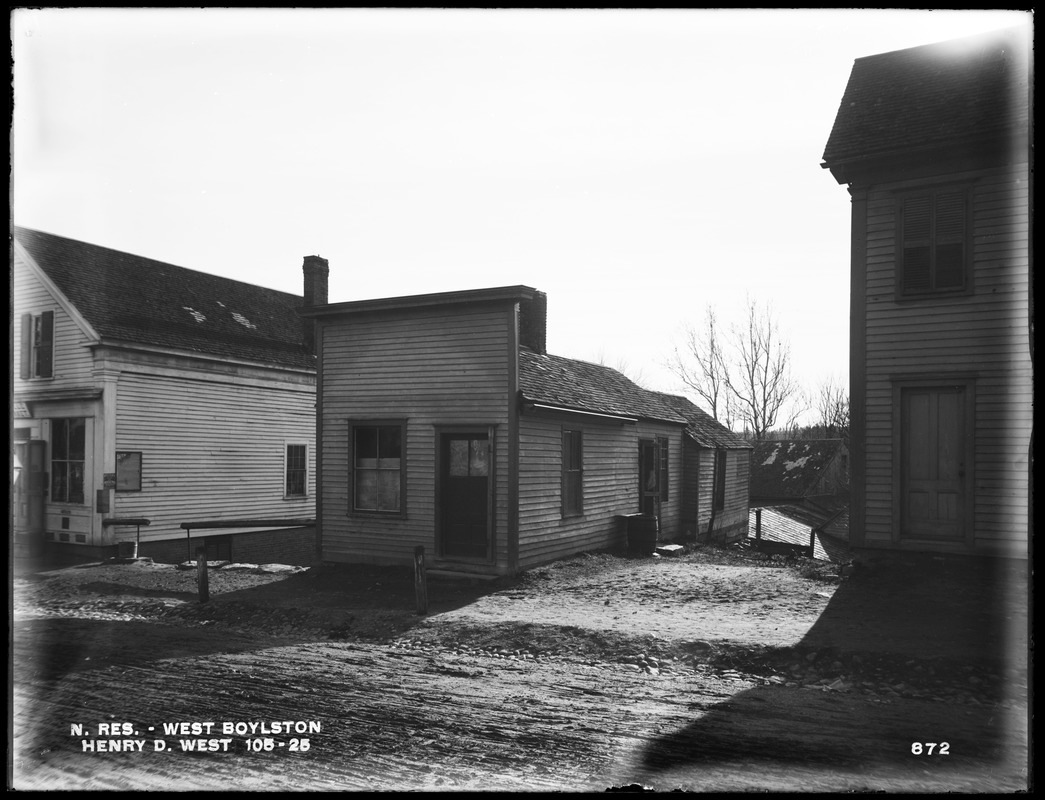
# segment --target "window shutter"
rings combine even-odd
[[[905,292],[916,292],[927,291],[931,288],[930,273],[930,249],[927,245],[919,247],[905,247],[903,251],[903,288]]]
[[[32,317],[28,314],[23,314],[21,321],[21,352],[20,375],[21,379],[25,380],[30,378],[30,369],[32,346]]]
[[[659,462],[659,471],[658,478],[661,502],[669,500],[669,452],[668,454],[669,440],[666,438],[658,438]]]
[[[931,287],[931,200],[929,196],[907,197],[903,204],[902,239],[902,263],[903,291],[908,292],[928,291]]]
[[[965,224],[965,194],[958,192],[938,194],[936,201],[935,264],[935,288],[961,288],[964,284],[965,268],[964,264]]]
[[[40,334],[37,349],[36,377],[51,378],[53,374],[53,345],[54,311],[42,312],[40,319]]]

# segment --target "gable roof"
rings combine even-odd
[[[657,393],[661,400],[670,405],[687,420],[686,435],[693,441],[702,447],[732,449],[751,449],[753,445],[741,436],[733,432],[717,421],[713,417],[684,396]]]
[[[938,150],[960,144],[1007,143],[1013,131],[1027,131],[1029,119],[1029,41],[1024,28],[1012,28],[972,37],[920,46],[856,59],[822,159],[842,183],[846,164],[860,159],[883,158],[912,151]]]
[[[755,444],[751,459],[750,497],[754,498],[802,498],[811,493],[823,471],[845,448],[841,439],[784,441],[778,440],[762,440]]]
[[[303,297],[181,267],[16,225],[13,232],[16,240],[103,340],[137,344],[296,368],[315,369],[315,359],[306,346],[303,323],[295,310],[303,304]]]
[[[657,394],[639,387],[618,371],[602,365],[546,354],[537,353],[527,347],[519,347],[519,382],[524,402],[550,405],[559,409],[664,421],[685,425],[688,421]]]

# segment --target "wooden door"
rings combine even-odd
[[[26,442],[16,444],[16,457],[20,466],[19,473],[15,483],[15,527],[19,530],[42,535],[44,528],[44,509],[48,476],[46,469],[46,443],[41,440],[31,440]]]
[[[656,440],[639,440],[639,494],[640,502],[639,513],[654,515],[659,515],[659,498],[660,494],[659,473],[659,454]]]
[[[964,503],[967,492],[966,478],[965,403],[965,387],[956,386],[905,389],[902,394],[901,411],[901,537],[960,541],[965,537]]]
[[[48,474],[46,470],[46,443],[42,439],[16,443],[15,450],[17,468],[14,483],[14,528],[16,548],[20,553],[22,546],[27,547],[26,553],[31,557],[42,555],[44,548],[45,514]]]
[[[461,434],[443,434],[441,444],[441,543],[440,551],[443,556],[473,559],[485,559],[489,557],[489,522],[491,505],[490,488],[490,456],[489,437],[485,434],[465,433]]]

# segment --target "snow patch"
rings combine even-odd
[[[257,326],[252,323],[246,318],[242,315],[236,312],[233,312],[232,316],[235,321],[240,324],[249,329],[256,329]]]
[[[194,318],[197,323],[201,323],[206,320],[206,316],[202,312],[197,311],[190,307],[183,307],[183,309],[187,311]]]
[[[781,446],[777,445],[769,455],[762,463],[762,465],[770,465],[774,463],[777,455]]]
[[[794,469],[803,467],[807,463],[811,456],[805,456],[793,461],[788,461],[784,463],[785,470],[790,471]]]

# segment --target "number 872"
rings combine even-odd
[[[929,742],[928,743],[914,742],[911,746],[911,752],[915,755],[949,755],[950,744],[946,742],[939,743]]]

